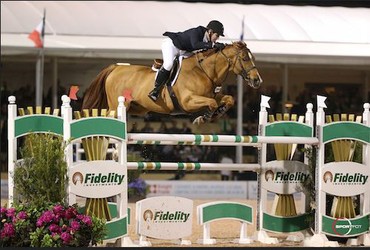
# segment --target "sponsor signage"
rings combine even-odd
[[[322,188],[325,192],[333,195],[344,196],[352,196],[364,193],[368,190],[370,190],[370,186],[369,173],[368,166],[354,162],[333,162],[331,163],[325,164],[322,170]]]
[[[324,215],[322,217],[322,231],[330,235],[336,236],[339,237],[344,237],[355,236],[363,234],[369,231],[369,223],[370,219],[369,214],[366,215],[361,217],[357,217],[352,219],[342,218],[334,218]]]
[[[187,181],[183,180],[179,181],[174,181],[146,180],[146,182],[149,186],[149,192],[146,197],[153,197],[166,195],[167,196],[178,196],[187,198],[192,199],[228,199],[232,198],[239,199],[246,199],[248,194],[248,183],[245,181]]]
[[[140,235],[158,239],[179,239],[190,236],[192,232],[193,210],[193,201],[187,198],[172,196],[161,196],[157,197],[147,198],[136,203],[136,210],[137,232]]]
[[[301,162],[297,161],[271,161],[266,163],[263,167],[261,178],[261,182],[262,188],[275,193],[286,194],[292,194],[297,192],[302,189],[302,185],[310,176],[309,170],[307,165]]]
[[[113,196],[127,191],[127,184],[126,167],[114,161],[89,161],[74,165],[71,169],[69,173],[69,180],[70,192],[83,197],[92,198],[103,198]]]

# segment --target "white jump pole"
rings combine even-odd
[[[318,144],[319,142],[317,138],[307,137],[295,137],[273,136],[245,136],[223,135],[206,135],[184,134],[166,134],[144,133],[129,133],[128,136],[129,144],[165,144],[166,142],[180,144],[184,144],[188,142],[200,145],[204,143],[214,143],[220,146],[227,145],[233,145],[246,144],[252,146],[262,143],[271,143],[290,144],[294,143],[299,144]],[[147,142],[149,143],[142,143]]]
[[[9,103],[8,108],[8,163],[8,209],[12,205],[14,197],[13,198],[14,192],[14,181],[13,177],[17,152],[17,140],[15,137],[15,120],[17,116],[17,106],[15,102],[16,100],[15,96],[9,96],[8,99]]]
[[[226,170],[232,170],[253,171],[257,171],[261,168],[259,164],[241,164],[235,163],[231,164],[219,163],[186,163],[164,162],[128,162],[127,165],[129,170],[136,170],[140,169],[149,170],[153,170],[157,169],[164,170],[180,170],[178,169],[187,170],[197,170],[208,171],[206,170],[214,171],[218,171],[223,169]]]

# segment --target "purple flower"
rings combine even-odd
[[[54,206],[53,211],[55,214],[62,214],[64,211],[64,207],[62,205],[58,204],[59,205]]]
[[[28,217],[26,212],[25,211],[21,211],[17,214],[17,218],[21,220],[27,219],[27,217]]]
[[[55,215],[51,212],[53,211],[47,210],[49,211],[45,211],[40,217],[37,221],[36,225],[39,227],[43,226],[43,225],[52,221],[54,216]]]
[[[9,223],[4,223],[3,229],[1,234],[1,238],[8,237],[13,237],[15,234],[15,229],[13,224]]]
[[[49,226],[49,230],[54,233],[60,233],[61,232],[61,228],[57,225],[56,224],[52,224]]]
[[[73,220],[70,224],[71,229],[75,232],[76,231],[80,229],[80,225],[79,222],[78,222],[75,220]]]
[[[72,236],[67,232],[64,232],[61,234],[61,238],[63,242],[63,244],[70,244],[68,243],[72,240]]]
[[[139,178],[136,179],[128,184],[128,188],[131,189],[135,189],[137,193],[144,195],[146,194],[146,189],[147,185],[145,181],[143,179]]]
[[[92,224],[92,221],[90,216],[83,216],[82,221],[84,223],[89,226],[93,225]]]
[[[76,209],[75,208],[70,206],[66,211],[65,216],[67,220],[74,218],[75,218],[78,213]]]
[[[5,214],[7,210],[6,207],[1,207],[0,214],[1,212],[1,216],[3,216],[3,214]]]
[[[6,213],[6,216],[10,218],[15,216],[16,209],[14,208],[9,208]]]

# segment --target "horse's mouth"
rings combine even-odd
[[[243,77],[244,79],[248,84],[250,86],[255,89],[258,89],[261,85],[263,81],[261,81],[263,80],[259,78],[255,79],[250,79],[249,77],[245,78],[247,77]]]
[[[261,86],[262,80],[258,79],[254,79],[256,80],[252,80],[249,82],[251,87],[255,88],[256,89],[257,89]]]
[[[263,81],[261,77],[259,75],[255,78],[251,79],[249,74],[244,70],[239,74],[243,77],[243,78],[248,84],[250,86],[253,88],[258,89],[261,85],[261,84]]]

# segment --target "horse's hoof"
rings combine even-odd
[[[194,119],[193,124],[195,124],[199,125],[203,123],[204,123],[204,119],[203,116],[198,116],[198,117]]]

